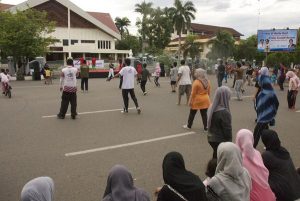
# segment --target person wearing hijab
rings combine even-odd
[[[170,152],[164,157],[162,166],[163,172],[163,177],[165,184],[158,193],[157,197],[157,201],[207,201],[206,196],[205,187],[199,177],[191,172],[186,170],[184,160],[181,154],[177,152]]]
[[[269,71],[267,67],[262,67],[260,71],[259,84],[261,88],[261,90],[257,96],[256,101],[257,122],[256,126],[254,130],[254,140],[253,147],[256,148],[258,144],[261,134],[262,131],[269,128],[269,124],[274,126],[275,122],[275,116],[276,116],[279,105],[279,103],[275,92],[272,86],[271,80],[269,76]]]
[[[21,193],[21,201],[52,201],[54,196],[54,184],[53,180],[49,177],[39,177],[34,179],[33,179],[24,185],[24,186]]]
[[[127,168],[125,166],[121,165],[116,165],[111,168],[111,169],[108,177],[106,189],[102,200],[105,201],[150,201],[149,195],[144,191],[135,187],[133,182],[133,178],[131,174]]]
[[[188,124],[183,126],[185,128],[190,129],[192,126],[194,118],[198,110],[200,111],[204,128],[204,131],[207,131],[207,111],[210,105],[210,97],[209,99],[210,91],[210,84],[206,76],[206,72],[204,69],[200,68],[196,69],[194,73],[195,79],[192,85],[192,91],[189,100],[189,104],[191,108],[188,120]]]
[[[300,178],[296,170],[292,160],[289,153],[285,148],[281,146],[281,143],[277,134],[274,130],[264,130],[262,133],[262,141],[266,148],[266,151],[262,153],[262,158],[265,166],[269,171],[269,184],[272,190],[275,194],[277,198],[277,201],[292,201],[296,200],[300,198]]]
[[[250,194],[250,201],[276,201],[276,198],[269,185],[268,181],[269,175],[269,171],[264,165],[260,152],[253,148],[253,133],[249,130],[245,129],[241,129],[237,134],[236,139],[236,144],[240,149],[242,153],[243,162],[243,166],[247,169],[251,177],[252,184],[252,188]]]
[[[208,200],[236,201],[249,201],[250,199],[251,183],[251,179],[247,170],[243,167],[242,162],[242,157],[240,149],[234,143],[230,142],[224,142],[219,145],[217,152],[217,166],[215,176],[212,177],[208,183],[207,190],[207,196]]]
[[[298,90],[300,86],[300,81],[296,74],[292,71],[288,71],[286,75],[286,76],[289,80],[289,87],[288,91],[287,96],[288,105],[289,109],[295,109],[296,97],[298,93]]]
[[[231,94],[231,93],[230,89],[226,86],[222,86],[222,87],[217,88],[213,101],[211,105],[208,110],[208,119],[207,124],[209,133],[208,134],[208,141],[211,146],[213,149],[213,158],[217,158],[217,151],[218,145],[222,142],[232,141],[232,134],[231,115],[229,106],[229,102]]]
[[[158,81],[160,76],[161,70],[160,64],[158,63],[156,63],[155,72],[154,73],[155,75],[154,82],[157,87],[161,86],[160,85],[160,83]]]

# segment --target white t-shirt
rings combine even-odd
[[[134,87],[135,74],[136,76],[137,74],[137,72],[135,68],[131,66],[125,66],[127,67],[123,67],[119,73],[119,74],[123,76],[122,90],[123,89],[133,89]]]
[[[61,78],[61,86],[62,86],[64,91],[71,92],[75,92],[77,88],[77,81],[76,77],[78,72],[78,69],[76,67],[68,66],[62,69]]]
[[[181,77],[178,84],[181,85],[189,85],[191,84],[190,73],[190,68],[187,66],[181,66],[180,68],[179,66],[178,73],[179,74],[181,74]]]
[[[0,73],[1,82],[4,83],[8,83],[9,81],[9,77],[3,73]]]

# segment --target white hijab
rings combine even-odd
[[[21,195],[21,201],[52,201],[54,196],[54,184],[53,180],[49,177],[38,177],[26,183],[22,190]]]
[[[242,164],[242,155],[240,149],[234,143],[230,142],[224,142],[219,145],[217,152],[217,166],[215,176],[209,181],[208,186],[220,197],[222,201],[242,201],[250,200],[251,180],[249,174]]]

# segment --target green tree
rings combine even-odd
[[[170,43],[171,39],[172,28],[172,24],[171,20],[168,15],[168,8],[161,9],[160,7],[159,7],[155,9],[154,8],[148,21],[149,26],[149,30],[151,30],[148,34],[149,45],[151,49],[160,49],[162,50]]]
[[[122,38],[125,32],[127,33],[125,34],[129,34],[129,32],[127,28],[129,26],[130,26],[131,21],[126,17],[120,18],[121,17],[116,17],[115,20],[115,24],[119,31],[121,35]]]
[[[121,50],[127,50],[132,49],[133,54],[135,55],[141,51],[141,48],[139,38],[135,36],[133,36],[129,34],[124,34],[123,38],[119,41],[116,44],[116,49]]]
[[[140,4],[135,4],[135,12],[137,12],[141,14],[142,16],[142,20],[138,19],[136,23],[136,24],[139,28],[139,31],[141,35],[142,49],[143,54],[144,52],[144,43],[146,39],[146,35],[149,30],[147,24],[147,20],[151,13],[153,9],[152,8],[153,3],[151,2],[147,3],[144,1]]]
[[[173,27],[174,27],[179,37],[179,45],[178,50],[179,58],[181,55],[181,37],[182,33],[184,30],[188,30],[190,27],[191,21],[195,19],[196,8],[195,7],[192,1],[188,1],[184,3],[183,4],[182,0],[175,0],[174,3],[174,7],[171,7],[170,9],[170,13],[172,20]]]
[[[185,60],[188,55],[192,58],[193,62],[194,61],[196,57],[200,55],[200,50],[201,44],[197,42],[196,43],[197,36],[195,35],[189,35],[185,38],[185,42],[182,47],[184,59],[185,57]]]
[[[229,33],[225,31],[218,31],[216,38],[213,42],[212,48],[210,52],[209,52],[207,56],[211,59],[216,60],[214,59],[221,58],[226,58],[226,59],[232,56],[233,56],[234,48],[234,43],[235,41],[232,35]]]
[[[44,55],[47,51],[49,45],[55,42],[55,39],[48,35],[54,31],[54,22],[50,22],[47,18],[47,13],[28,8],[27,10],[23,11],[18,11],[15,13],[7,12],[0,12],[0,47],[2,56],[6,57],[9,56],[13,56],[14,62],[18,64],[17,79],[22,81],[24,78],[24,70],[27,63],[28,58],[32,58],[37,56]]]

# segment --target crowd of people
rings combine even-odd
[[[186,170],[183,156],[178,152],[169,152],[162,161],[162,177],[164,181],[164,185],[155,189],[156,200],[161,201],[273,201],[294,201],[300,199],[300,177],[293,163],[292,158],[287,149],[282,146],[276,131],[268,128],[274,125],[279,103],[273,85],[272,76],[275,70],[271,71],[266,67],[255,69],[243,62],[238,62],[228,71],[228,64],[220,61],[217,71],[218,88],[216,89],[212,102],[210,99],[211,85],[204,68],[192,69],[182,59],[180,68],[175,61],[172,67],[170,74],[171,91],[175,93],[178,86],[178,105],[180,105],[182,95],[186,94],[186,104],[190,106],[190,111],[187,122],[183,127],[191,130],[195,115],[199,109],[202,119],[203,131],[207,133],[207,140],[212,149],[212,157],[208,163],[206,173],[207,177],[204,181],[193,172]],[[245,83],[251,86],[255,79],[257,91],[254,97],[257,116],[254,132],[246,129],[238,130],[234,144],[232,134],[232,120],[230,108],[231,91],[229,87],[223,85],[223,78],[233,73],[234,81],[234,89],[237,96],[237,100],[241,101]],[[129,170],[124,165],[114,165],[108,175],[107,184],[102,201],[150,201],[149,193],[134,186],[133,178]],[[136,75],[141,74],[139,80],[143,94],[147,95],[146,85],[147,80],[151,81],[149,72],[145,63],[139,74],[130,64],[130,60],[126,58],[124,67],[114,77],[122,77],[121,87],[124,105],[123,113],[128,113],[129,93],[136,107],[138,114],[142,113],[134,90],[134,82]],[[79,72],[73,65],[73,60],[68,58],[66,67],[61,70],[60,89],[62,93],[62,98],[60,111],[57,117],[63,120],[70,102],[71,106],[71,117],[75,120],[77,113],[76,78]],[[25,184],[21,194],[21,201],[52,201],[54,196],[54,181],[48,177],[38,177]],[[282,75],[289,79],[289,88],[287,96],[289,109],[294,109],[297,93],[300,86],[300,80],[294,72],[282,66],[279,70],[284,70],[276,78],[281,90]],[[159,87],[159,78],[161,70],[157,63],[154,74],[154,83]],[[256,148],[261,137],[265,149],[261,154]],[[86,76],[82,76],[82,90],[88,90]],[[84,71],[84,67],[79,70]]]
[[[207,177],[203,182],[198,175],[186,169],[183,156],[178,152],[169,152],[164,158],[162,162],[162,177],[164,181],[164,185],[153,190],[157,201],[291,201],[300,200],[300,176],[294,165],[289,152],[282,146],[277,134],[274,130],[264,130],[262,134],[262,140],[265,147],[265,152],[261,153],[253,147],[254,139],[253,134],[250,130],[242,129],[238,131],[236,138],[236,143],[228,142],[224,142],[220,143],[217,149],[217,159],[211,159],[208,163],[206,173]],[[107,184],[102,199],[104,201],[150,201],[149,193],[142,189],[135,187],[132,175],[128,169],[122,165],[115,165],[111,169],[108,175]],[[52,179],[48,177],[38,177],[26,183],[21,192],[21,201],[52,201],[54,196],[54,183]]]

